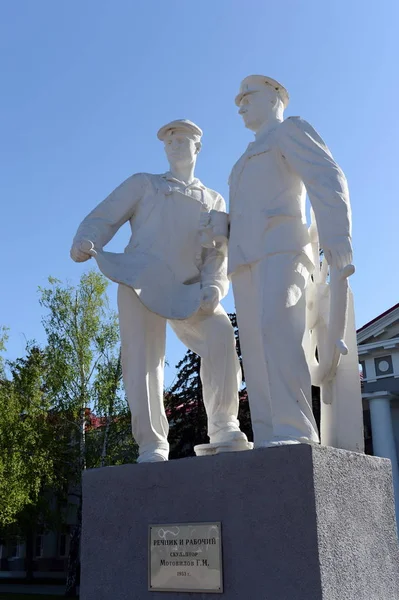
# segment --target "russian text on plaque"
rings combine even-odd
[[[223,593],[221,526],[221,523],[187,523],[185,524],[158,524],[149,526],[149,591],[178,591]]]

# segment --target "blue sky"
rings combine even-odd
[[[258,72],[278,79],[289,89],[291,100],[286,116],[299,115],[311,122],[325,140],[348,177],[353,208],[356,275],[352,278],[358,327],[399,301],[399,282],[396,263],[399,214],[397,185],[399,128],[397,114],[399,39],[397,33],[399,6],[396,0],[373,2],[356,0],[267,2],[263,0],[202,0],[198,2],[187,0],[68,0],[2,0],[0,7],[0,54],[2,81],[0,103],[1,135],[1,169],[0,173],[2,273],[0,303],[0,323],[11,327],[8,355],[11,359],[23,354],[26,338],[44,342],[37,288],[50,275],[76,283],[86,266],[73,263],[69,257],[70,242],[81,219],[126,177],[139,171],[162,172],[168,168],[156,131],[162,125],[175,118],[190,118],[204,130],[203,147],[195,173],[207,185],[228,197],[227,179],[232,166],[253,136],[243,125],[233,101],[242,77]],[[169,332],[167,382],[173,380],[174,366],[185,350]],[[108,249],[120,250],[128,237],[128,229],[122,229]],[[234,306],[231,292],[224,303],[229,312]],[[114,305],[116,286],[112,285],[110,296]]]

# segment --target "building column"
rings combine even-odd
[[[395,506],[397,523],[399,528],[399,468],[391,416],[391,395],[388,393],[380,392],[373,394],[364,394],[369,402],[371,422],[373,447],[374,455],[390,459],[392,464],[392,471],[395,500]]]

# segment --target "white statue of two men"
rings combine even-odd
[[[132,415],[132,430],[139,447],[139,462],[168,460],[168,424],[163,405],[163,381],[166,321],[170,323],[178,337],[201,358],[201,375],[210,443],[196,448],[197,455],[252,448],[238,424],[238,393],[241,377],[232,327],[220,301],[228,291],[228,275],[233,285],[245,375],[250,405],[255,448],[296,443],[319,443],[319,437],[311,406],[311,370],[335,412],[328,416],[324,431],[339,427],[336,416],[342,404],[342,387],[352,387],[345,393],[358,394],[359,380],[354,379],[353,344],[340,381],[340,362],[348,358],[344,337],[354,326],[348,317],[352,303],[346,280],[352,270],[351,219],[346,179],[319,135],[302,118],[282,118],[289,96],[283,85],[266,76],[249,76],[242,83],[236,103],[247,127],[255,132],[255,139],[233,168],[230,178],[230,231],[227,249],[228,226],[224,199],[193,176],[203,131],[189,120],[173,121],[159,130],[158,138],[163,141],[171,170],[163,175],[137,174],[127,179],[83,220],[74,239],[71,255],[77,263],[95,256],[100,268],[109,278],[119,283],[118,298],[124,384]],[[115,233],[128,220],[133,233],[124,254],[114,254],[102,251]],[[362,450],[361,403],[352,411],[356,429],[355,440],[336,437],[342,447]],[[331,272],[331,295],[319,283],[319,242]],[[306,191],[309,196],[317,225],[308,229],[305,213]],[[322,330],[319,318],[327,310]],[[316,347],[320,358],[315,360]]]

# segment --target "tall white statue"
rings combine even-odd
[[[158,138],[163,142],[171,171],[161,175],[142,173],[131,176],[114,191],[83,220],[73,241],[71,256],[77,262],[87,261],[93,255],[103,273],[118,283],[118,303],[122,350],[123,379],[131,411],[133,435],[139,446],[139,462],[165,461],[169,458],[168,425],[163,403],[166,324],[167,320],[181,341],[201,357],[201,376],[204,402],[207,413],[210,444],[198,447],[198,454],[247,449],[251,447],[238,422],[238,391],[241,380],[240,365],[236,355],[234,333],[229,319],[220,302],[228,290],[226,248],[222,233],[227,224],[224,199],[218,193],[204,186],[194,175],[195,164],[201,147],[202,130],[189,120],[176,120],[159,129]],[[123,224],[130,221],[131,237],[124,254],[104,252],[103,248]]]
[[[255,138],[235,165],[230,176],[230,234],[228,252],[228,270],[233,286],[244,368],[251,412],[255,447],[269,447],[293,443],[319,443],[319,436],[311,407],[311,379],[322,388],[322,442],[358,451],[363,449],[362,411],[352,301],[347,279],[352,272],[351,215],[346,178],[322,139],[307,122],[298,117],[283,118],[289,99],[288,92],[280,83],[266,76],[254,75],[243,79],[236,102],[246,127],[255,132]],[[312,226],[308,228],[305,211],[306,191],[309,197],[314,216]],[[319,248],[323,251],[325,263],[320,271]]]

